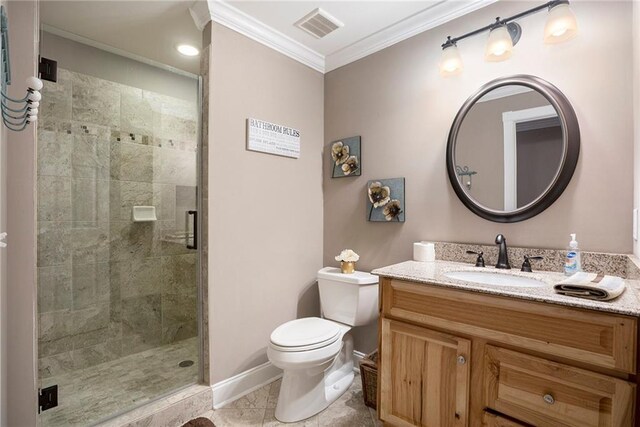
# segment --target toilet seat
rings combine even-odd
[[[277,328],[272,332],[270,342],[272,348],[279,351],[288,352],[296,352],[313,350],[329,346],[341,338],[341,327],[337,323],[327,320],[315,317],[298,319],[287,322]]]

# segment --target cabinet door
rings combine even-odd
[[[381,420],[390,425],[399,426],[418,426],[433,427],[466,426],[468,422],[468,410],[471,342],[469,340],[411,325],[382,318],[381,323],[380,368],[380,396],[379,411]]]

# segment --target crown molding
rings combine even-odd
[[[238,9],[223,1],[213,0],[208,0],[209,19],[214,21],[250,38],[287,56],[322,73],[325,73],[325,60],[324,56],[254,18]],[[204,21],[200,15],[195,25],[204,23],[203,27],[209,21]],[[192,8],[192,17],[194,12]]]
[[[209,6],[207,1],[200,0],[196,1],[190,6],[189,11],[194,22],[199,31],[203,31],[205,27],[211,20],[211,15],[209,11]]]
[[[440,2],[399,22],[377,32],[351,45],[331,54],[326,57],[326,73],[372,54],[409,38],[479,9],[494,3],[499,0],[480,0],[462,1],[450,0]]]
[[[499,0],[444,0],[395,24],[389,26],[326,57],[254,18],[222,0],[195,1],[189,10],[197,27],[202,30],[208,22],[212,20],[252,39],[316,70],[323,73],[336,69],[402,41],[464,15],[494,3]]]

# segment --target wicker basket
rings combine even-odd
[[[374,409],[377,409],[377,384],[378,370],[377,366],[378,354],[377,350],[363,358],[363,359],[360,363],[360,368],[364,401],[365,405]]]

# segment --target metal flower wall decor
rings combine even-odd
[[[356,136],[336,141],[331,144],[332,170],[332,178],[335,178],[351,176],[361,176],[361,136]]]
[[[392,178],[394,179],[375,180],[369,181],[367,185],[367,217],[368,221],[377,222],[405,222],[405,178]]]

